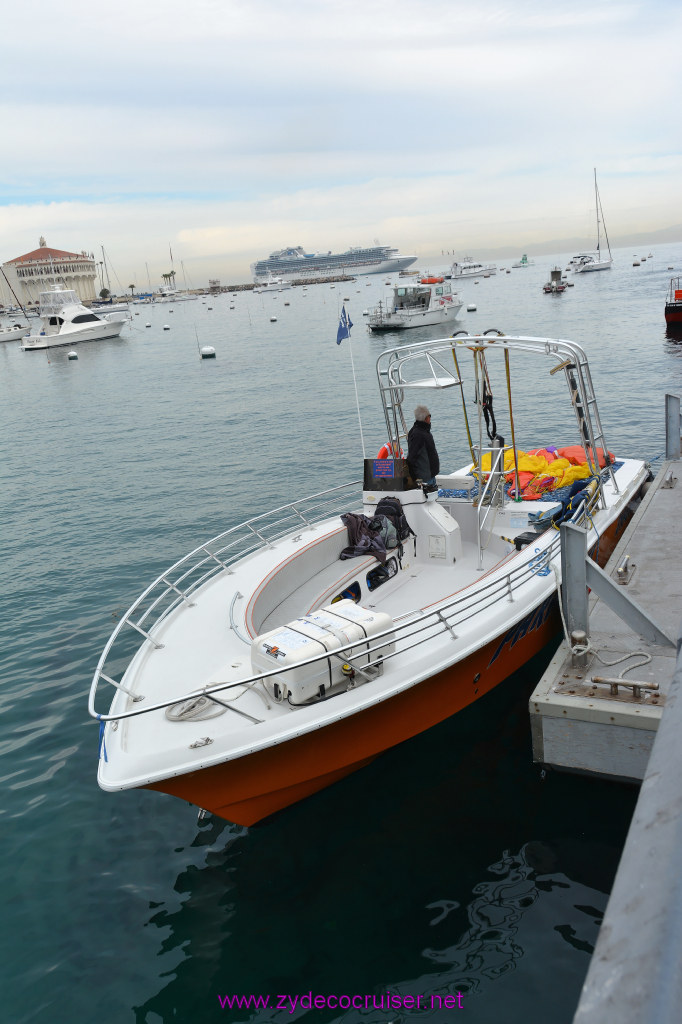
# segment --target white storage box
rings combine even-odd
[[[251,660],[253,672],[270,672],[278,668],[287,670],[279,675],[265,679],[264,684],[271,697],[279,702],[289,698],[292,704],[299,704],[324,695],[334,685],[348,682],[348,676],[341,670],[346,661],[353,669],[361,669],[368,665],[380,666],[384,656],[394,650],[392,634],[373,644],[372,637],[392,628],[393,620],[388,614],[365,609],[348,599],[344,599],[285,625],[274,629],[254,639],[251,646]],[[363,641],[354,650],[310,664],[302,664],[315,656],[334,651],[356,641]],[[360,684],[366,677],[356,671],[355,682]],[[377,652],[368,650],[379,644]]]

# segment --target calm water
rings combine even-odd
[[[383,756],[363,771],[251,830],[198,819],[194,807],[146,791],[104,795],[96,786],[97,730],[85,711],[93,668],[118,615],[159,572],[192,547],[254,512],[360,476],[362,450],[348,344],[334,344],[342,299],[355,322],[352,345],[366,451],[373,455],[386,438],[376,394],[375,358],[390,339],[366,335],[361,312],[389,292],[381,279],[260,296],[247,293],[170,307],[141,308],[122,339],[80,346],[78,362],[68,362],[65,351],[22,353],[17,342],[0,346],[3,584],[0,592],[3,915],[1,967],[3,1020],[57,1024],[247,1021],[440,1022],[459,1017],[468,1023],[571,1021],[636,797],[630,788],[540,773],[532,766],[526,702],[545,661],[533,664],[467,712]],[[655,247],[653,259],[633,269],[632,250],[618,250],[613,271],[581,277],[563,296],[542,295],[553,258],[460,289],[476,313],[461,313],[461,327],[570,338],[584,345],[589,355],[609,446],[616,452],[654,459],[664,452],[664,391],[682,392],[682,346],[665,336],[663,308],[671,266],[682,272],[682,245]],[[519,440],[534,446],[554,441],[560,422],[542,387],[514,369]],[[276,995],[362,996],[353,1009],[220,1009],[219,995]],[[452,416],[434,405],[434,432],[443,461],[454,468],[465,452]],[[419,1009],[371,1008],[387,992],[421,997]],[[462,992],[462,1010],[438,1009],[440,998]],[[215,345],[217,361],[200,361],[198,345]]]

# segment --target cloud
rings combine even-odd
[[[549,239],[584,232],[591,214],[591,175],[597,165],[610,231],[627,230],[635,209],[638,225],[662,226],[678,196],[680,145],[671,130],[671,108],[681,87],[677,48],[682,20],[678,4],[579,0],[561,9],[532,0],[475,4],[461,0],[436,0],[421,8],[406,0],[293,0],[287,6],[273,0],[197,0],[191,8],[177,0],[121,3],[96,13],[81,0],[65,0],[57,7],[40,0],[36,6],[14,5],[4,19],[7,38],[27,38],[37,18],[51,47],[29,65],[22,49],[6,50],[0,67],[3,137],[12,141],[5,154],[0,214],[5,259],[34,247],[41,232],[60,248],[117,248],[130,273],[173,243],[187,248],[189,259],[223,258],[247,277],[249,260],[288,243],[323,249],[380,240],[409,249],[496,246],[516,237],[520,247],[542,229]]]

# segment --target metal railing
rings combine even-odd
[[[89,696],[89,714],[105,722],[128,718],[169,707],[199,693],[208,696],[239,687],[247,687],[265,679],[283,674],[289,668],[278,668],[230,682],[218,682],[163,701],[111,715],[99,714],[95,707],[98,686],[101,679],[127,693],[138,703],[145,699],[143,694],[133,694],[104,670],[115,643],[126,625],[140,633],[155,647],[161,647],[152,632],[181,601],[191,604],[190,598],[197,589],[218,572],[230,571],[230,563],[268,544],[267,538],[252,544],[250,538],[261,536],[269,525],[273,540],[292,531],[292,519],[309,526],[334,514],[339,504],[347,511],[350,489],[356,494],[357,482],[288,505],[229,530],[191,552],[154,581],[125,614],[104,648],[94,675]],[[533,557],[488,581],[482,580],[461,594],[431,610],[418,608],[398,617],[391,628],[375,635],[371,641],[357,641],[297,663],[297,669],[342,656],[351,666],[356,660],[361,668],[370,654],[381,655],[384,662],[413,648],[449,633],[453,640],[458,638],[457,628],[503,599],[513,603],[517,591],[534,577],[551,575],[551,561],[560,558],[560,539],[558,530],[548,544],[546,534],[537,534],[541,547],[536,549]],[[599,499],[598,490],[586,501],[581,502],[569,521],[579,523],[590,519],[591,510]],[[394,652],[381,654],[394,641],[398,646]],[[157,587],[161,593],[152,597]],[[149,621],[152,613],[156,614],[154,621]],[[556,575],[551,589],[556,588]],[[151,602],[142,610],[148,598]]]

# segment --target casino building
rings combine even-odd
[[[7,306],[16,305],[17,298],[24,306],[37,304],[40,291],[45,291],[54,283],[76,291],[81,301],[90,301],[96,298],[97,266],[93,255],[85,252],[78,254],[48,247],[41,236],[38,249],[5,262],[1,267],[4,274],[0,274],[0,304]]]

